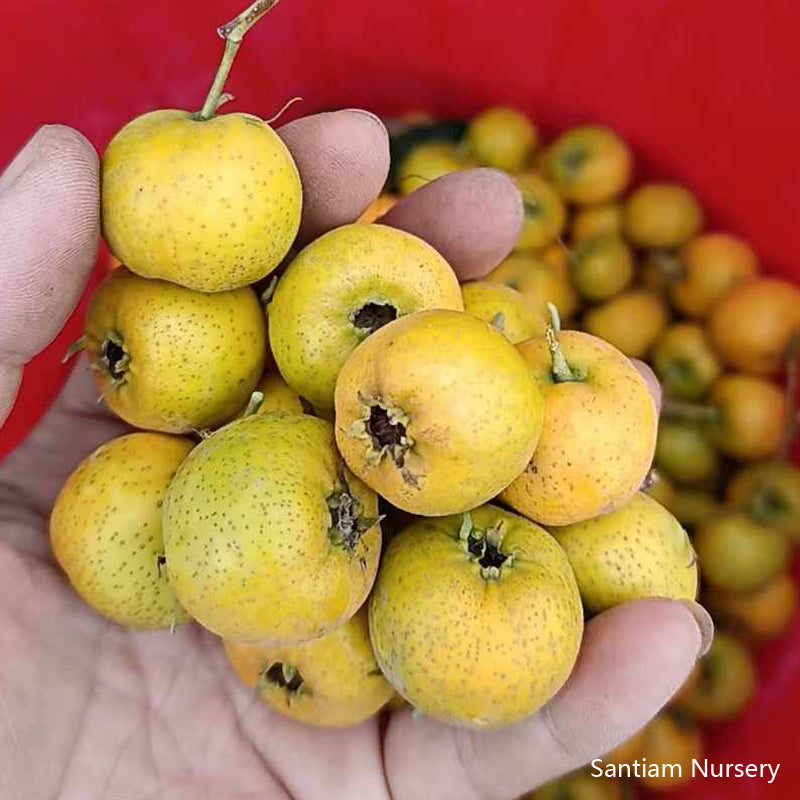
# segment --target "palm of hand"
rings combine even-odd
[[[168,632],[125,631],[95,614],[69,588],[50,555],[46,532],[48,514],[61,484],[80,459],[125,428],[96,404],[96,391],[87,369],[80,366],[35,433],[0,465],[0,796],[5,800],[134,800],[334,798],[353,800],[505,800],[602,754],[645,723],[681,684],[702,646],[700,631],[685,607],[669,601],[641,601],[606,612],[588,624],[580,658],[568,685],[542,711],[520,725],[489,733],[450,728],[427,719],[413,719],[408,709],[346,730],[314,730],[272,712],[228,670],[218,639],[193,624]],[[67,129],[47,129],[0,178],[0,251],[0,416],[12,396],[21,364],[48,341],[63,322],[93,260],[96,237],[96,164],[86,143]],[[507,177],[477,169],[437,181],[399,204],[384,221],[418,234],[438,248],[463,277],[480,276],[501,259],[515,241],[521,217],[519,195]],[[354,111],[299,120],[281,131],[298,163],[307,195],[301,236],[307,238],[352,219],[383,183],[387,160],[385,131],[376,132],[375,119]],[[73,170],[85,173],[77,190]]]
[[[20,798],[54,797],[107,800],[146,798],[222,797],[237,800],[253,798],[329,797],[330,779],[336,771],[338,785],[345,789],[348,775],[358,776],[358,785],[343,797],[386,797],[377,719],[345,731],[317,730],[280,717],[265,708],[255,693],[240,683],[227,666],[218,639],[192,624],[175,631],[126,631],[94,614],[70,589],[47,553],[46,513],[61,476],[79,457],[124,428],[95,406],[90,378],[81,366],[35,436],[7,460],[0,472],[3,540],[0,544],[0,648],[4,665],[0,688],[0,712],[8,721],[0,736],[11,761],[0,772]],[[69,438],[70,452],[52,446]],[[1,796],[17,799],[9,790]],[[313,757],[314,771],[306,769]]]
[[[6,731],[17,766],[3,772],[14,777],[19,797],[140,798],[222,797],[237,800],[250,798],[327,797],[323,775],[337,766],[346,774],[359,774],[359,790],[365,798],[385,796],[376,721],[342,732],[313,730],[276,718],[265,727],[253,723],[263,710],[256,695],[237,682],[226,667],[217,640],[194,626],[183,628],[172,637],[168,632],[140,633],[124,631],[95,617],[73,597],[50,567],[0,552],[0,578],[9,596],[0,607],[0,620],[8,650],[14,654],[4,685],[4,704],[25,708],[24,717],[7,708],[10,718],[23,718],[30,728],[20,730],[16,723]],[[284,748],[278,744],[282,735],[294,741],[291,752],[313,754],[315,769],[313,783],[300,762],[287,765]],[[272,770],[280,755],[281,770]],[[374,790],[366,794],[366,785],[371,782]],[[47,719],[45,728],[36,724]]]

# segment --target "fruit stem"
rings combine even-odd
[[[265,396],[263,392],[257,390],[252,393],[243,416],[246,417],[257,414],[263,403],[265,398]]]
[[[776,518],[786,511],[787,507],[781,496],[770,489],[762,480],[755,489],[746,508],[748,515],[760,524],[768,526],[774,524]]]
[[[265,120],[268,125],[272,125],[286,113],[286,111],[298,102],[303,102],[305,99],[299,96],[295,96],[287,101],[279,111],[271,117]]]
[[[279,0],[256,0],[249,7],[232,20],[218,28],[218,33],[225,41],[224,52],[212,84],[201,110],[197,114],[195,118],[202,121],[210,119],[220,105],[225,83],[229,75],[234,60],[244,37],[251,27],[279,2]]]
[[[665,399],[662,404],[661,415],[668,418],[677,419],[682,421],[703,423],[706,422],[716,422],[720,420],[721,411],[717,406],[694,403],[669,399]]]
[[[800,388],[800,335],[796,334],[790,339],[786,353],[786,418],[780,446],[777,452],[778,459],[785,459],[789,454],[796,438],[800,421],[800,411],[798,407],[798,392]]]
[[[550,322],[547,327],[546,332],[546,339],[551,356],[552,366],[552,372],[554,379],[557,383],[578,381],[579,379],[567,363],[557,339],[557,334],[561,329],[560,318],[556,307],[551,301],[546,304],[550,318]]]
[[[278,276],[273,275],[270,279],[268,284],[260,296],[261,303],[266,309],[269,304],[276,290],[278,282]]]

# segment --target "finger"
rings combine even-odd
[[[286,126],[280,132],[293,152],[305,181],[307,208],[305,224],[317,232],[355,219],[380,191],[388,169],[388,140],[380,120],[365,112],[350,111],[316,115]],[[126,426],[111,418],[102,405],[96,403],[97,389],[86,365],[82,364],[73,374],[64,391],[24,445],[7,458],[0,469],[0,491],[25,491],[27,512],[45,517],[65,477],[82,458],[107,439],[127,431]],[[26,249],[27,259],[39,263],[43,260],[34,240]],[[94,260],[94,252],[88,266],[81,275],[81,283]],[[58,231],[62,243],[67,232]],[[71,447],[63,448],[63,442],[68,439]],[[95,201],[94,220],[98,220]]]
[[[499,264],[512,250],[518,238],[523,219],[523,208],[520,192],[512,180],[505,174],[496,170],[481,168],[451,174],[435,180],[399,201],[379,222],[408,231],[427,241],[445,257],[462,281],[480,279]]]
[[[7,515],[13,512],[19,516],[12,521],[22,523],[33,521],[39,523],[48,516],[57,494],[68,475],[83,458],[107,440],[130,431],[129,427],[113,416],[103,403],[97,402],[99,392],[85,358],[81,357],[61,393],[34,430],[21,446],[7,456],[0,464],[0,521],[9,522]]]
[[[99,236],[99,188],[97,155],[91,144],[78,132],[63,126],[52,125],[40,128],[19,153],[0,178],[0,355],[0,424],[7,417],[18,384],[22,366],[53,339],[75,306],[97,255]]]
[[[662,401],[662,388],[658,379],[651,367],[645,362],[635,358],[631,358],[630,361],[643,377],[647,385],[656,406],[657,413],[660,414]]]
[[[3,422],[10,411],[13,405],[21,381],[22,373],[21,367],[7,362],[0,362],[0,426],[2,426]]]
[[[328,230],[355,221],[380,192],[387,178],[389,167],[389,144],[386,129],[378,117],[363,110],[345,110],[314,115],[291,122],[279,129],[278,133],[291,151],[299,170],[303,187],[303,213],[298,239],[299,244],[304,244]]]
[[[424,719],[415,720],[408,711],[394,715],[386,735],[385,756],[392,797],[402,800],[424,796],[433,800],[499,800],[509,799],[601,756],[634,733],[650,720],[680,687],[713,635],[713,626],[707,613],[695,604],[656,599],[620,605],[600,615],[588,624],[579,659],[567,685],[543,710],[521,724],[494,731],[481,732],[452,728]]]

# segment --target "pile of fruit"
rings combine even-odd
[[[792,614],[796,590],[785,572],[800,525],[800,473],[780,458],[792,436],[786,392],[767,377],[781,368],[800,331],[800,290],[759,276],[757,258],[746,244],[728,235],[702,233],[703,211],[688,189],[668,183],[644,184],[628,194],[633,160],[627,145],[607,127],[575,127],[543,147],[531,122],[511,109],[491,109],[466,124],[418,121],[397,132],[391,189],[406,195],[445,173],[480,164],[500,168],[515,176],[526,212],[516,251],[485,277],[462,285],[439,252],[409,233],[374,222],[396,199],[385,194],[357,222],[326,233],[289,257],[303,208],[300,178],[290,153],[268,124],[247,114],[218,114],[225,74],[251,18],[241,17],[221,30],[231,34],[219,75],[201,112],[156,111],[130,121],[111,141],[102,160],[102,209],[105,240],[122,266],[107,275],[91,297],[82,344],[107,406],[138,431],[108,442],[85,459],[68,479],[52,509],[51,538],[55,556],[77,592],[96,610],[124,626],[167,629],[194,620],[218,636],[232,667],[274,710],[311,724],[344,727],[367,719],[399,695],[421,713],[452,724],[496,728],[533,714],[565,684],[578,656],[585,616],[642,597],[696,598],[700,570],[708,603],[727,627],[675,704],[612,758],[678,761],[672,746],[693,757],[700,745],[691,719],[718,719],[738,712],[752,689],[753,668],[741,638],[778,635]],[[662,427],[645,368],[628,357],[648,357],[666,390]]]
[[[696,198],[686,187],[670,182],[647,182],[630,191],[632,154],[613,130],[599,126],[577,126],[542,146],[533,123],[517,110],[493,107],[466,123],[437,121],[416,115],[395,123],[393,186],[376,204],[377,214],[429,179],[480,164],[508,171],[516,180],[524,198],[525,221],[514,253],[482,280],[463,285],[465,309],[503,330],[526,356],[541,333],[548,302],[558,307],[563,325],[598,336],[629,357],[648,360],[664,391],[654,465],[645,492],[670,511],[690,535],[702,582],[701,602],[714,614],[718,629],[712,648],[666,710],[628,742],[606,757],[614,777],[595,778],[584,770],[537,791],[535,797],[581,798],[591,785],[596,797],[621,797],[618,766],[640,761],[684,764],[682,779],[644,776],[639,781],[650,790],[670,789],[691,778],[691,763],[704,749],[698,723],[730,719],[744,709],[756,686],[751,647],[785,632],[797,606],[797,587],[788,571],[795,543],[800,537],[800,471],[788,460],[796,432],[797,361],[800,354],[800,290],[785,281],[764,277],[756,254],[746,242],[728,233],[704,232],[704,215]],[[568,554],[587,613],[606,607],[586,576],[597,571],[598,552],[636,529],[632,516],[639,500],[581,525],[551,531]],[[540,509],[513,505],[514,487],[501,498],[533,520],[559,526],[565,521],[542,515]],[[555,424],[550,398],[545,392],[546,423]]]

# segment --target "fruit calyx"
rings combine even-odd
[[[566,175],[570,177],[575,177],[579,172],[583,164],[587,159],[589,155],[584,146],[573,145],[575,146],[566,148],[559,154],[559,159]]]
[[[512,565],[514,560],[514,554],[503,551],[502,546],[504,535],[504,525],[501,520],[498,524],[486,530],[475,528],[470,515],[466,513],[463,518],[459,534],[462,545],[468,554],[470,559],[479,566],[481,577],[487,580],[496,580],[502,577]]]
[[[360,400],[365,410],[365,415],[354,422],[350,432],[353,436],[363,439],[367,444],[367,461],[375,466],[386,456],[390,457],[395,465],[400,471],[405,481],[414,486],[418,486],[418,478],[409,471],[406,465],[406,454],[414,447],[414,441],[407,431],[410,421],[409,417],[401,410],[378,398],[369,399],[359,395]]]
[[[389,303],[379,302],[375,302],[368,302],[359,308],[350,315],[350,321],[359,332],[365,335],[370,335],[385,325],[397,319],[398,315],[398,309]]]
[[[99,351],[101,369],[107,373],[115,386],[123,385],[130,363],[130,354],[126,351],[121,335],[115,331],[110,331],[100,344]]]
[[[274,686],[285,691],[287,698],[303,693],[307,693],[305,682],[299,671],[294,665],[284,662],[273,662],[265,666],[260,675],[258,688],[261,692],[268,686]]]
[[[528,219],[536,219],[541,215],[542,211],[541,204],[537,201],[532,202],[523,198],[523,206],[524,216]]]
[[[760,523],[766,525],[775,524],[790,508],[789,504],[781,493],[769,487],[761,487],[752,494],[747,510],[750,517]]]
[[[365,517],[361,515],[362,509],[358,500],[352,495],[344,474],[340,474],[340,486],[326,499],[331,519],[328,535],[333,545],[343,547],[350,551],[354,550],[363,533],[373,527],[376,523],[381,521],[382,516],[374,517]]]
[[[239,48],[245,35],[256,22],[277,4],[280,0],[256,0],[235,18],[219,27],[217,31],[220,37],[225,40],[224,52],[217,71],[201,110],[191,116],[197,121],[206,121],[212,118],[220,106],[225,100],[223,92],[224,86]]]
[[[545,333],[547,345],[550,352],[552,365],[551,374],[555,383],[578,382],[585,380],[585,372],[572,367],[568,364],[558,341],[557,336],[561,329],[560,318],[554,303],[549,302],[546,304],[550,319]]]

